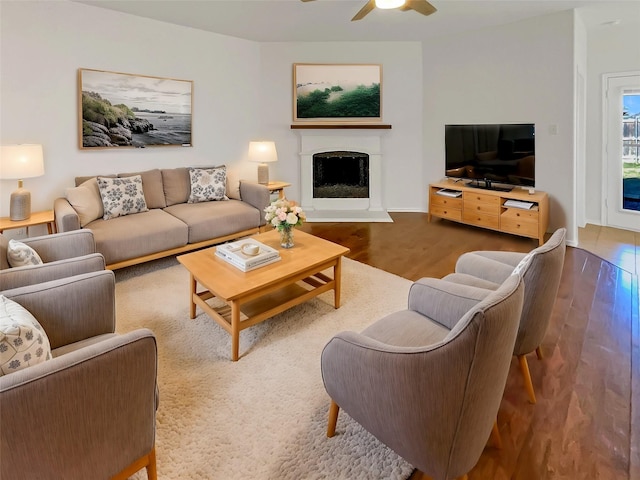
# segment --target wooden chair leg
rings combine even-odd
[[[432,477],[431,477],[417,469],[416,469],[409,478],[408,480],[433,480]],[[468,476],[466,473],[463,477],[459,477],[455,480],[468,480]]]
[[[146,467],[147,474],[148,480],[157,480],[157,476],[156,457],[155,448],[154,446],[149,455],[149,463]]]
[[[336,402],[335,403],[332,399],[329,411],[329,415],[327,431],[327,437],[332,438],[335,434],[336,427],[339,411],[339,407]]]
[[[500,432],[497,423],[497,419],[494,423],[492,430],[491,436],[493,439],[494,444],[497,449],[502,449],[502,444]]]
[[[524,355],[519,355],[518,358],[525,385],[529,396],[530,403],[536,404],[536,398],[531,378],[527,360]]]
[[[155,445],[150,452],[150,453],[138,459],[131,464],[118,474],[111,478],[111,480],[126,480],[134,474],[143,468],[146,468],[148,480],[157,480]]]
[[[537,358],[540,360],[542,360],[543,356],[542,351],[540,346],[538,346],[535,351],[536,351]]]

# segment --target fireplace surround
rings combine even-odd
[[[339,135],[316,135],[306,132],[301,132],[301,149],[300,153],[301,169],[301,205],[307,215],[307,221],[314,222],[338,221],[391,222],[392,220],[382,205],[382,159],[380,135]],[[346,160],[357,163],[357,175],[354,164],[349,169],[343,161],[342,168],[337,169],[339,174],[346,174],[347,180],[337,181],[332,176],[327,183],[339,184],[338,193],[325,194],[314,186],[314,155],[316,159],[316,178],[318,174],[318,159]],[[368,169],[365,181],[362,170],[366,162]],[[344,187],[348,184],[355,186],[350,190]],[[363,190],[368,191],[366,196],[360,195]]]

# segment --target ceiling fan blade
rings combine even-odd
[[[305,2],[313,1],[315,0],[302,0],[300,1]]]
[[[403,11],[409,10],[413,10],[418,12],[424,15],[430,15],[437,11],[435,7],[425,0],[407,0],[405,4],[399,9]]]
[[[359,20],[363,18],[375,8],[375,0],[368,0],[368,1],[362,8],[351,20],[351,21],[355,21]]]

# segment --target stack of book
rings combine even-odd
[[[275,249],[253,239],[249,238],[217,246],[215,254],[222,259],[239,269],[245,272],[273,263],[281,259],[278,250]]]

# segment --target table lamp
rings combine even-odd
[[[275,143],[272,141],[250,141],[248,157],[250,161],[259,162],[258,169],[258,183],[267,185],[269,182],[269,172],[267,163],[277,161],[277,153]]]
[[[4,145],[0,147],[0,179],[18,179],[18,189],[11,193],[10,202],[10,220],[15,221],[28,219],[31,214],[31,196],[29,191],[23,188],[23,179],[44,175],[43,152],[42,146],[37,144],[22,144],[20,145]]]

